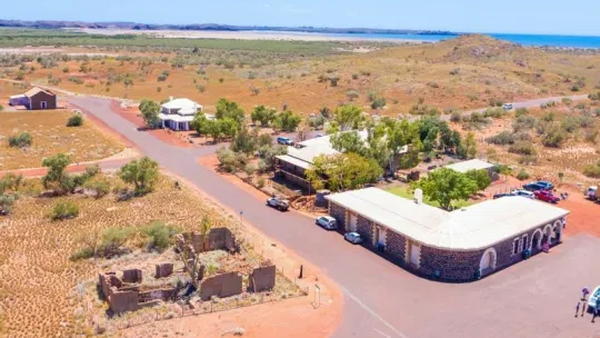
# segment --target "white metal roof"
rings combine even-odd
[[[300,142],[298,142],[298,145],[305,147],[320,146],[324,147],[326,146],[331,147],[331,135],[325,135],[323,136],[314,138]],[[368,136],[368,131],[366,130],[362,130],[358,132],[361,139],[366,140]]]
[[[310,167],[311,163],[298,159],[288,155],[278,155],[280,156],[276,156],[276,158],[282,161],[289,163],[293,165],[304,169],[308,169]]]
[[[195,114],[198,110],[202,110],[203,107],[198,103],[186,98],[178,98],[169,101],[161,105],[161,108],[172,109],[180,109],[179,113],[185,115],[191,114]]]
[[[425,245],[450,250],[473,250],[484,249],[526,231],[556,219],[566,216],[569,211],[538,201],[516,196],[486,201],[472,206],[450,212],[424,204],[417,204],[413,201],[376,188],[367,188],[325,196],[329,201],[355,212],[366,218]]]
[[[448,168],[458,172],[465,173],[471,170],[475,170],[488,169],[493,167],[494,165],[484,161],[476,159],[469,160],[443,166],[446,168]]]

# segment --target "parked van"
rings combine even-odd
[[[590,186],[585,192],[585,197],[591,200],[596,200],[600,199],[600,193],[598,189],[598,186]]]

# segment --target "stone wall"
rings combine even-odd
[[[406,252],[406,238],[403,236],[393,231],[389,230],[386,233],[386,240],[385,253],[390,256],[391,259],[397,263],[401,264],[405,262]]]
[[[109,307],[113,313],[118,314],[129,311],[135,311],[139,309],[139,304],[138,297],[139,291],[135,290],[126,290],[122,291],[120,290],[116,290],[110,294],[108,298]]]
[[[358,215],[357,218],[357,227],[356,232],[358,232],[364,240],[364,245],[373,246],[373,242],[374,230],[373,222],[367,219],[360,215]]]
[[[275,286],[276,276],[276,269],[275,265],[266,266],[254,269],[250,275],[248,281],[249,285],[248,289],[253,292],[260,292],[270,290]]]
[[[140,269],[130,269],[128,270],[124,270],[123,273],[123,282],[130,283],[138,283],[142,281],[142,270]]]
[[[214,295],[220,298],[224,298],[242,293],[242,276],[235,272],[223,274],[205,279],[201,284],[200,289],[200,297],[203,301],[210,300]]]
[[[236,241],[235,236],[228,228],[213,228],[206,236],[193,232],[183,233],[186,243],[190,243],[196,252],[202,252],[216,250],[224,250],[232,252],[237,252],[239,248]]]
[[[329,213],[331,217],[335,218],[338,226],[338,231],[342,233],[346,232],[345,231],[346,217],[346,209],[334,203],[329,202]]]
[[[159,264],[155,264],[155,278],[161,278],[170,276],[173,272],[173,263],[163,263]]]
[[[473,251],[457,251],[440,249],[421,245],[420,268],[406,264],[407,237],[388,229],[386,233],[386,245],[383,252],[379,252],[373,242],[375,228],[374,223],[358,214],[357,221],[357,230],[364,238],[364,247],[377,252],[389,260],[408,269],[416,274],[428,278],[452,282],[464,282],[473,281],[480,278],[480,263],[483,255],[487,248]],[[543,225],[529,231],[517,234],[493,246],[496,253],[495,268],[492,273],[507,267],[524,259],[523,251],[527,248],[531,248],[531,256],[542,251],[537,249],[534,240],[534,233],[543,231],[548,223],[554,227],[559,220],[552,220]],[[346,217],[348,213],[346,209],[330,202],[329,214],[337,220],[341,234],[345,232]],[[523,250],[513,254],[513,243],[516,238],[522,239],[526,233],[528,242],[523,245]],[[557,245],[561,241],[555,240],[551,245]]]

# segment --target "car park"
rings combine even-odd
[[[543,201],[551,203],[558,203],[560,200],[560,198],[554,195],[549,191],[545,190],[538,190],[534,192],[535,197],[540,200]]]
[[[289,208],[289,201],[285,199],[277,197],[272,197],[267,199],[267,205],[271,207],[275,208],[281,211],[287,211]]]
[[[519,196],[531,199],[535,199],[535,196],[533,192],[527,190],[519,189],[518,190],[514,190],[510,193],[516,196]]]
[[[337,229],[337,222],[333,217],[329,216],[321,216],[316,218],[316,224],[324,228],[325,229],[330,230]]]
[[[281,145],[289,145],[289,146],[293,145],[293,141],[288,137],[287,137],[279,136],[281,137],[277,137],[277,143]]]
[[[349,232],[344,235],[344,239],[353,244],[359,244],[363,242],[363,239],[359,233],[355,232]]]

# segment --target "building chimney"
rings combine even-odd
[[[416,188],[414,194],[414,199],[415,203],[420,204],[424,203],[423,202],[423,193],[422,189],[418,188]]]

